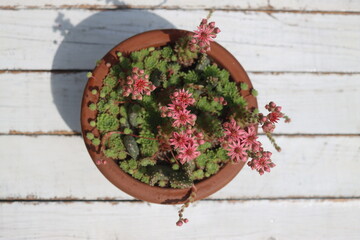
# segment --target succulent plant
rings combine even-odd
[[[271,101],[265,108],[270,112],[266,115],[259,113],[258,109],[249,108],[241,91],[248,91],[250,95],[257,96],[258,92],[245,82],[235,83],[227,70],[218,66],[206,53],[210,48],[210,43],[220,31],[213,22],[208,23],[205,18],[193,35],[184,35],[171,44],[160,47],[150,47],[129,53],[117,52],[118,62],[109,66],[109,73],[103,80],[101,89],[92,89],[91,94],[99,96],[99,100],[88,105],[89,109],[97,112],[97,117],[89,123],[100,131],[100,138],[96,138],[91,131],[85,135],[96,146],[101,145],[101,151],[104,156],[117,162],[121,169],[143,183],[155,186],[173,188],[195,188],[194,184],[214,175],[227,163],[247,162],[250,167],[262,175],[276,165],[270,160],[271,153],[263,149],[261,144],[257,139],[256,127],[260,125],[277,150],[281,150],[271,135],[279,118],[284,118],[287,123],[291,120]],[[183,208],[179,212],[178,226],[188,221],[182,217]],[[194,191],[188,199],[187,204],[195,199]],[[92,77],[92,73],[88,73],[88,77]]]

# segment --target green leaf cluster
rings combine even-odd
[[[211,64],[213,65],[209,65],[204,69],[203,74],[204,78],[206,79],[210,77],[215,78],[219,78],[221,73],[221,68],[220,70],[216,64]]]
[[[197,72],[193,70],[189,70],[188,72],[183,75],[184,82],[187,83],[197,83],[200,79],[200,77]]]
[[[104,152],[105,156],[106,156],[113,159],[118,159],[122,160],[126,158],[127,157],[127,153],[124,146],[123,141],[121,137],[121,134],[112,134],[107,140],[105,143],[105,147]]]
[[[176,53],[176,58],[179,63],[185,66],[190,66],[196,61],[194,60],[198,58],[198,53],[196,52],[192,52],[188,46],[188,44],[190,37],[188,36],[184,36],[186,37],[181,37],[176,43],[174,50]]]
[[[192,186],[193,182],[187,174],[183,171],[179,170],[175,171],[171,167],[163,165],[156,165],[156,161],[155,161],[150,158],[145,158],[139,161],[133,159],[121,161],[119,165],[123,170],[131,175],[135,178],[143,182],[152,186],[168,187],[177,188],[188,188]]]
[[[171,47],[167,46],[165,47],[161,50],[161,54],[162,58],[168,61],[170,61],[173,54],[173,51]]]
[[[218,172],[223,164],[224,163],[228,161],[229,157],[227,155],[227,151],[220,147],[219,148],[211,150],[208,149],[205,153],[201,154],[198,158],[196,158],[195,162],[198,169],[196,170],[192,176],[194,180],[199,180],[203,178],[204,177],[209,177],[214,174]]]
[[[156,135],[152,133],[150,129],[146,128],[142,128],[139,134],[140,138],[138,138],[137,143],[140,144],[140,151],[143,157],[150,157],[157,153],[159,149],[159,145],[157,140],[148,139],[149,138],[153,138],[155,139]]]
[[[145,57],[149,55],[149,49],[147,48],[143,49],[142,49],[138,51],[131,52],[130,57],[133,63],[134,62],[142,62],[145,58]]]
[[[114,131],[118,129],[120,125],[119,122],[119,121],[116,117],[116,116],[106,113],[99,113],[97,117],[97,123],[96,125],[99,130],[103,132],[105,132]]]
[[[231,81],[228,80],[230,79],[220,79],[216,87],[216,91],[221,95],[224,96],[225,99],[231,107],[239,109],[243,109],[246,107],[247,103],[245,99],[240,95],[239,90],[236,83]]]
[[[223,110],[223,105],[220,104],[220,103],[213,100],[209,100],[208,97],[204,96],[205,97],[199,97],[201,98],[197,101],[195,106],[200,110],[205,112],[209,112],[213,114],[220,115],[221,113],[222,108]]]
[[[198,124],[199,128],[210,135],[210,136],[219,137],[223,136],[223,130],[221,120],[217,117],[205,112],[202,112],[198,117],[196,123]]]

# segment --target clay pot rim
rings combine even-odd
[[[174,41],[180,36],[193,33],[185,30],[171,29],[160,29],[145,32],[135,35],[125,40],[118,44],[103,57],[100,64],[96,66],[93,72],[93,77],[89,78],[84,91],[81,108],[81,125],[83,138],[88,151],[94,163],[106,178],[121,190],[134,197],[148,202],[164,204],[177,204],[184,203],[191,191],[190,188],[184,189],[163,188],[146,184],[134,178],[125,172],[113,161],[103,156],[100,151],[100,148],[95,148],[86,137],[86,133],[90,131],[95,132],[94,135],[99,136],[98,130],[91,127],[89,119],[94,119],[96,112],[88,110],[88,102],[96,102],[98,98],[90,93],[92,88],[101,86],[99,85],[108,72],[108,68],[107,64],[112,64],[118,61],[116,54],[118,51],[127,53],[145,48],[162,46]],[[240,92],[247,100],[249,106],[257,108],[257,100],[250,93],[252,86],[251,82],[244,69],[231,53],[216,42],[211,42],[211,50],[207,53],[217,64],[229,71],[232,79],[237,82],[244,82],[248,84],[249,90]],[[244,166],[243,162],[235,164],[228,162],[214,175],[195,184],[197,191],[196,201],[209,196],[222,188],[232,180]],[[107,164],[96,165],[96,160],[107,160]],[[142,45],[133,45],[136,41],[140,41]]]

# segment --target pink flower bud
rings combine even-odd
[[[193,133],[192,129],[187,129],[186,132],[186,134],[192,134]]]
[[[282,108],[281,106],[277,106],[275,109],[275,111],[280,112],[281,112]]]
[[[184,219],[183,220],[184,223],[188,223],[190,221],[186,218]]]
[[[263,116],[261,119],[261,122],[266,122],[267,121],[267,117]]]
[[[263,131],[269,133],[273,132],[275,128],[275,125],[270,122],[266,122],[262,127]]]
[[[224,101],[224,97],[220,97],[219,99],[221,103],[222,102]]]
[[[140,75],[144,74],[144,70],[140,69],[142,70],[139,70],[139,73]]]
[[[107,163],[107,161],[106,160],[102,160],[102,164],[106,165]]]
[[[215,97],[214,100],[215,102],[219,102],[219,98],[217,97]]]
[[[203,133],[199,132],[201,133],[197,133],[196,137],[202,139],[204,137]]]
[[[198,139],[198,144],[201,145],[205,143],[206,142],[202,139],[200,139],[199,141]]]
[[[269,105],[271,108],[275,108],[276,106],[277,105],[273,102],[270,102]]]
[[[212,29],[213,28],[215,27],[215,22],[210,22],[209,25]]]
[[[226,106],[227,105],[227,101],[223,101],[223,105]]]
[[[101,161],[99,160],[97,160],[96,163],[96,165],[101,165]]]
[[[182,226],[183,224],[184,223],[180,220],[176,222],[177,227],[178,226]]]
[[[220,29],[216,27],[214,30],[215,34],[217,34],[221,32],[221,30]]]
[[[195,38],[192,38],[191,41],[191,43],[195,44],[197,41]]]
[[[267,105],[269,104],[265,105],[265,109],[269,109],[269,105]]]
[[[202,19],[201,23],[200,24],[202,25],[207,24],[207,19]]]
[[[204,47],[205,45],[205,43],[203,42],[199,42],[198,46],[199,44],[199,47]]]
[[[137,67],[134,67],[132,70],[133,73],[137,73],[138,69]]]
[[[144,79],[149,79],[149,75],[146,74],[144,77],[146,78]]]

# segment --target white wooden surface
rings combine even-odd
[[[310,0],[200,1],[90,0],[12,0],[0,0],[0,164],[0,239],[239,239],[264,239],[268,240],[297,239],[360,239],[359,223],[360,207],[360,115],[358,111],[360,104],[360,0]],[[212,18],[223,29],[217,40],[234,54],[246,69],[259,93],[260,106],[271,100],[277,101],[294,120],[291,124],[278,126],[278,142],[283,148],[282,153],[275,153],[273,158],[277,165],[269,175],[260,176],[246,167],[232,182],[219,192],[189,208],[186,213],[191,222],[181,229],[174,226],[177,207],[140,203],[114,187],[104,178],[91,161],[79,134],[79,105],[86,71],[115,44],[136,33],[157,28],[178,28],[193,30],[196,23],[208,13],[210,8],[215,10]],[[266,148],[272,149],[265,137],[261,136]]]
[[[24,70],[29,69],[47,70],[52,69],[92,69],[95,62],[117,43],[137,33],[152,29],[165,28],[177,28],[189,30],[194,30],[200,19],[207,15],[209,11],[195,10],[191,11],[181,10],[166,10],[162,9],[148,10],[100,11],[79,9],[68,10],[20,10],[16,11],[0,10],[0,18],[2,42],[0,49],[2,56],[0,63],[2,69]],[[214,11],[213,18],[221,28],[223,34],[218,37],[219,43],[230,50],[248,71],[336,72],[360,72],[359,60],[360,42],[360,14],[353,15],[339,14],[318,14],[281,12],[271,13],[266,12]]]
[[[18,239],[56,239],[60,240],[69,239],[157,239],[235,239],[264,240],[285,239],[299,240],[310,239],[314,240],[323,239],[334,239],[338,240],[351,239],[358,239],[360,219],[356,210],[360,208],[360,202],[351,200],[340,201],[305,200],[287,201],[268,201],[222,201],[214,202],[202,201],[187,209],[185,215],[191,219],[189,223],[181,228],[175,226],[176,217],[174,213],[177,209],[172,206],[153,205],[137,202],[120,202],[116,204],[100,202],[54,203],[6,203],[0,204],[0,212],[2,216],[0,220],[0,236],[7,240]]]

